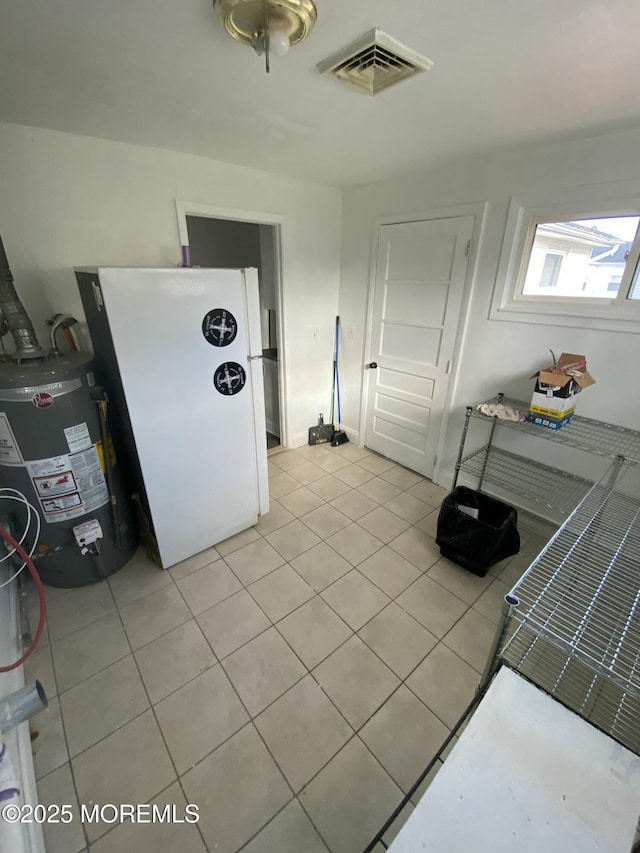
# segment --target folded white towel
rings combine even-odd
[[[523,422],[527,419],[515,408],[501,404],[487,403],[483,403],[476,406],[476,410],[487,416],[514,422]]]

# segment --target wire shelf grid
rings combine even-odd
[[[499,420],[500,425],[509,428],[541,438],[550,439],[557,442],[604,457],[612,458],[621,455],[626,461],[640,464],[640,432],[627,428],[580,416],[574,415],[571,423],[558,430],[553,431],[527,422],[521,424],[513,421]],[[485,402],[489,404],[502,404],[513,408],[526,415],[529,409],[529,403],[498,395]],[[492,422],[497,420],[474,409],[470,416]]]
[[[605,477],[594,487],[536,559],[511,592],[518,600],[512,617],[518,625],[502,653],[505,662],[637,752],[640,748],[640,467],[616,460]]]
[[[549,520],[517,506],[518,520],[517,526],[521,536],[525,541],[520,553],[524,556],[528,554],[533,558],[558,530],[559,524]],[[532,536],[533,538],[534,551],[531,554],[530,542]]]
[[[570,511],[581,501],[593,485],[590,481],[537,462],[532,462],[521,456],[493,446],[483,446],[461,460],[460,470],[494,484],[507,491],[554,509]]]
[[[545,642],[544,638],[529,630],[527,626],[520,625],[512,638],[503,657],[503,662],[574,711],[636,753],[640,753],[640,700],[621,686],[612,682],[602,675],[594,672],[569,655]]]

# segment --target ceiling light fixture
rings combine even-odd
[[[266,73],[270,72],[270,52],[282,57],[288,50],[290,45],[294,45],[305,39],[315,24],[317,13],[313,0],[213,0],[213,7],[220,21],[228,33],[235,39],[254,48],[258,55],[265,55]]]

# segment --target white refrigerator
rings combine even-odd
[[[150,269],[102,268],[76,271],[96,358],[98,378],[113,400],[134,471],[133,479],[143,489],[163,568],[167,568],[251,526],[269,509],[261,331],[257,271],[201,268]]]

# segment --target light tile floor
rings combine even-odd
[[[434,540],[439,505],[446,491],[419,476],[350,443],[339,447],[306,447],[270,455],[271,511],[257,526],[163,573],[141,553],[108,581],[78,590],[48,590],[48,631],[27,667],[27,679],[40,678],[50,699],[50,710],[32,721],[40,802],[73,804],[74,822],[44,827],[48,853],[112,853],[116,851],[209,853],[360,853],[432,757],[473,695],[488,653],[503,597],[542,545],[530,540],[521,554],[479,579],[442,558]],[[199,824],[80,824],[77,803],[174,805],[180,817],[187,802],[200,806]],[[391,839],[413,806],[408,806],[386,840]]]

